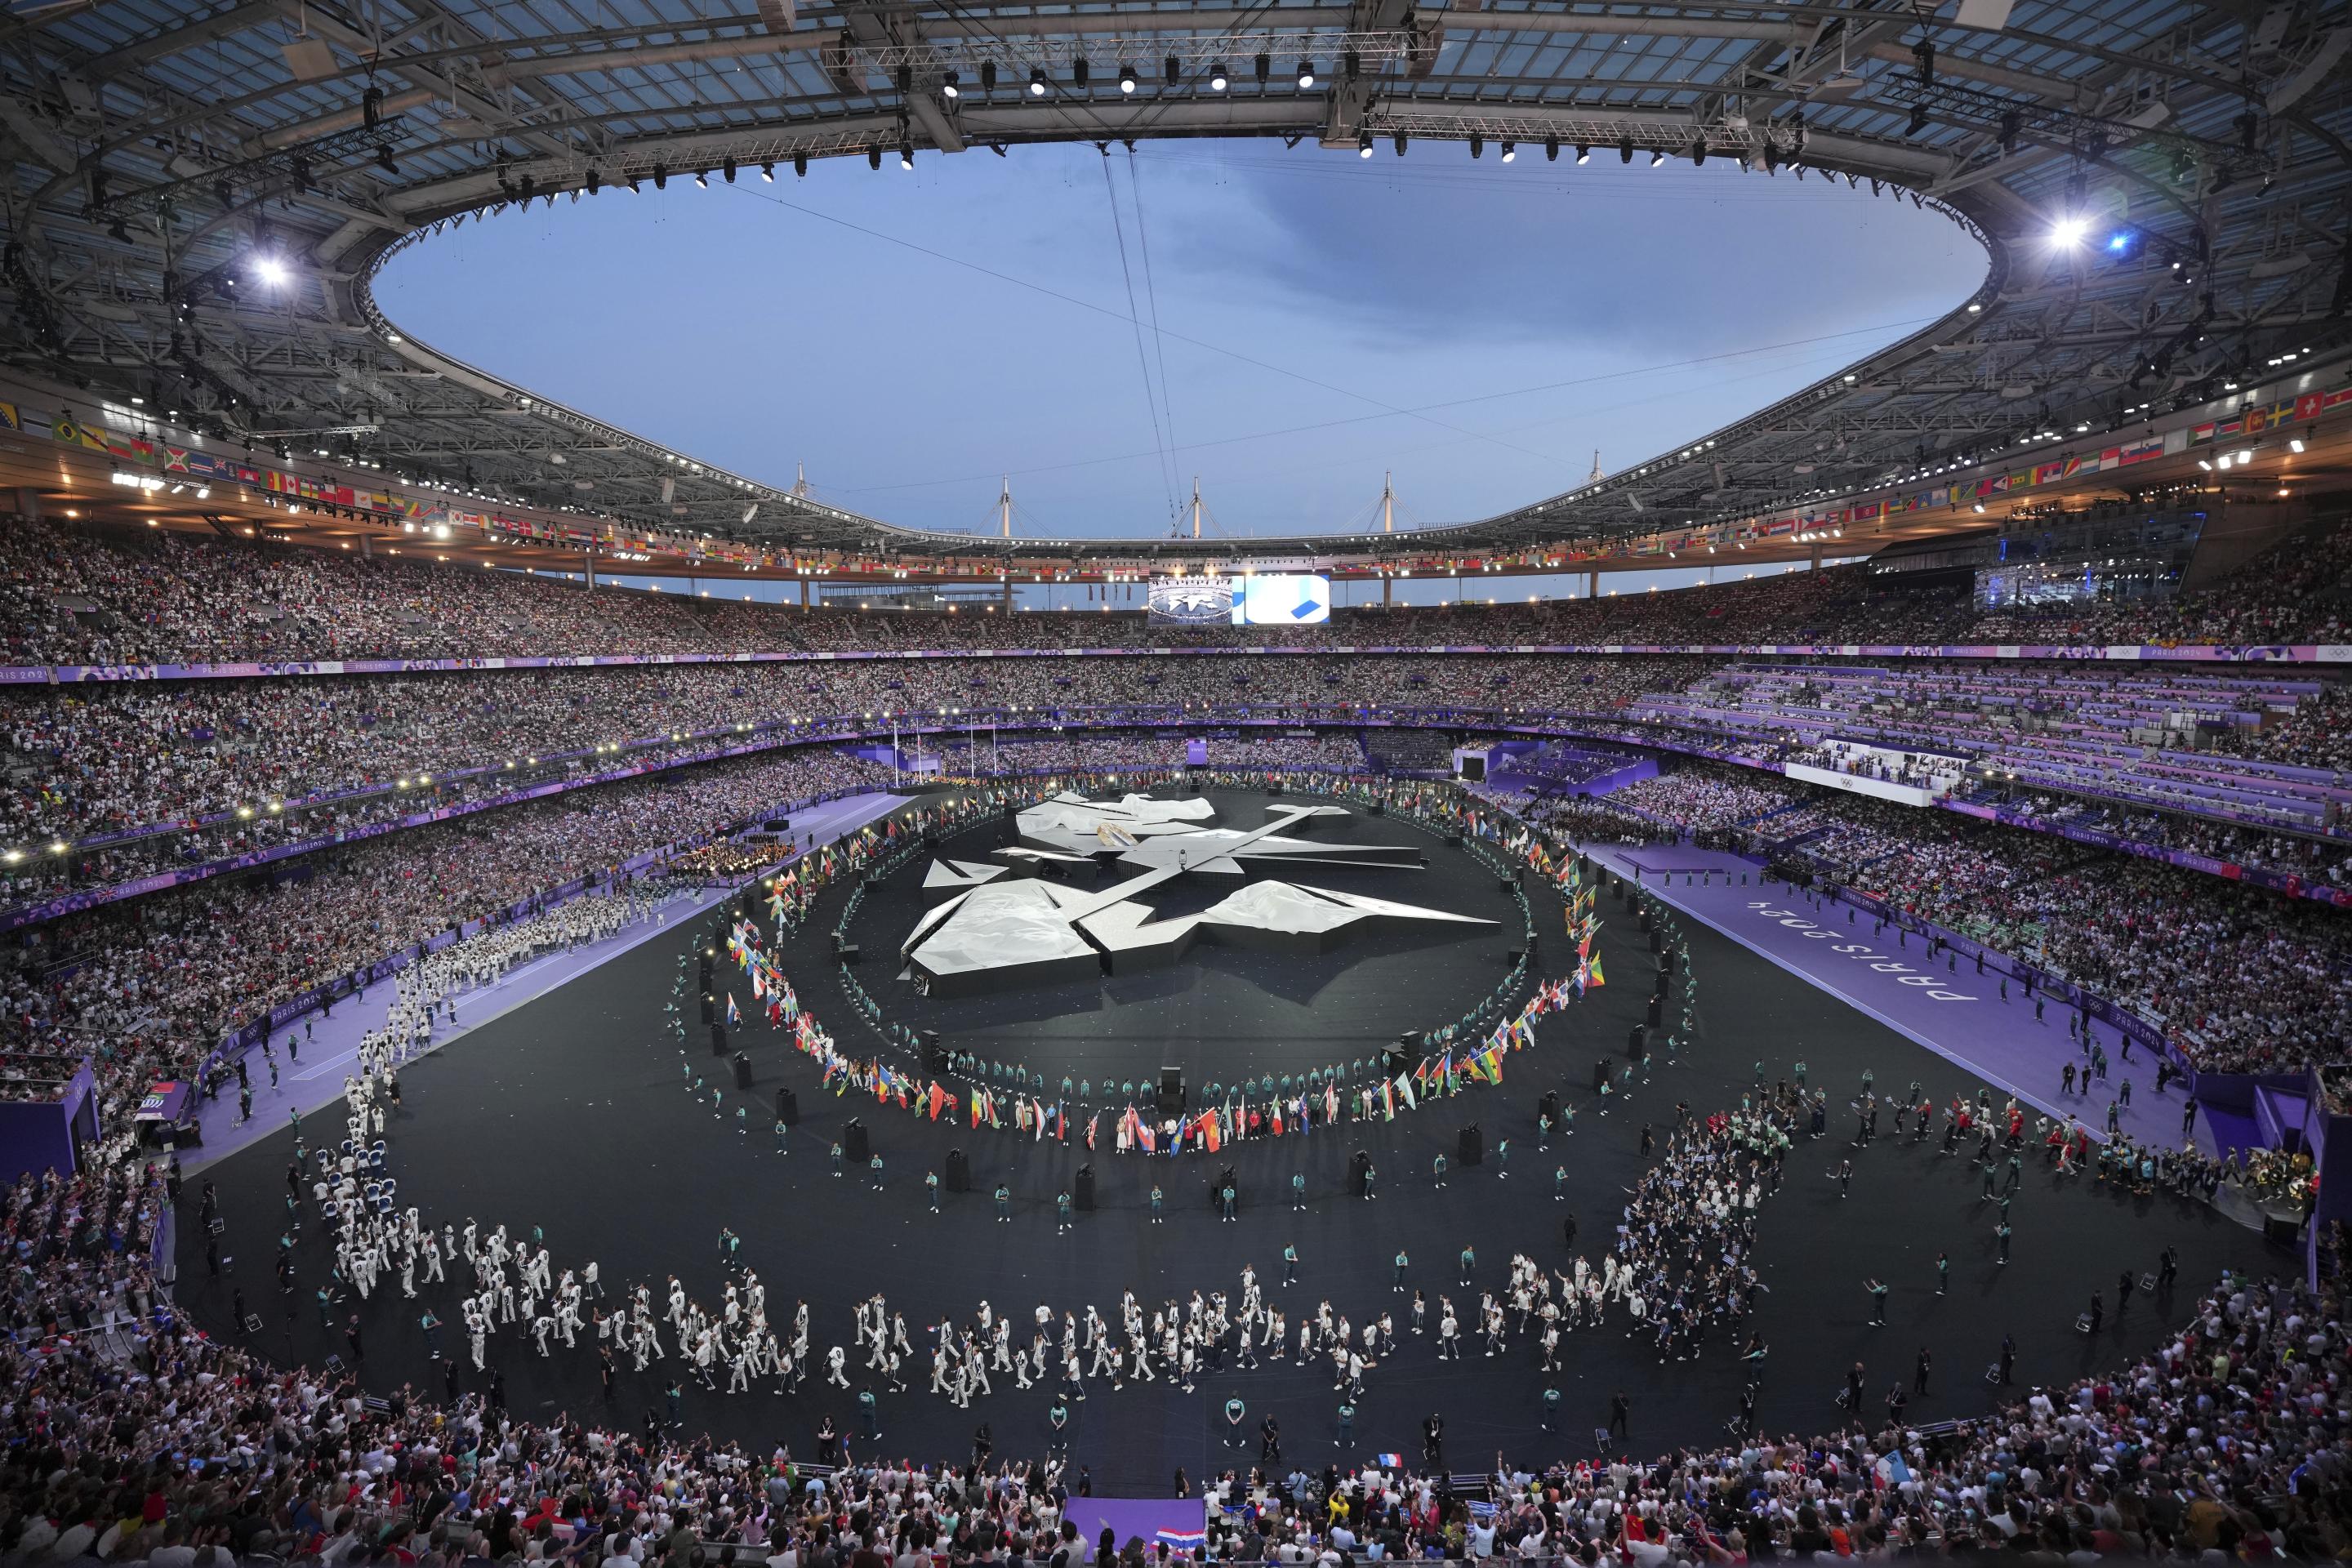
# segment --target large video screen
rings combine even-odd
[[[1234,605],[1233,624],[1260,626],[1301,626],[1328,623],[1330,612],[1330,589],[1328,580],[1321,575],[1263,574],[1244,578],[1242,594]]]
[[[1214,575],[1154,577],[1148,585],[1147,616],[1150,622],[1185,625],[1226,625],[1239,619],[1234,581]]]

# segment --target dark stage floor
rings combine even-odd
[[[547,997],[506,1015],[404,1075],[404,1108],[390,1137],[404,1199],[431,1216],[544,1229],[562,1268],[596,1259],[609,1286],[676,1273],[706,1303],[720,1295],[719,1227],[737,1230],[782,1323],[797,1296],[812,1306],[814,1356],[852,1339],[851,1302],[880,1290],[912,1331],[988,1299],[1000,1310],[1115,1308],[1126,1287],[1146,1301],[1236,1284],[1244,1263],[1276,1279],[1286,1242],[1302,1255],[1292,1319],[1324,1297],[1359,1321],[1410,1300],[1390,1292],[1392,1256],[1408,1251],[1412,1283],[1475,1304],[1455,1283],[1459,1249],[1475,1246],[1480,1284],[1498,1287],[1515,1250],[1565,1268],[1559,1221],[1573,1207],[1594,1267],[1637,1168],[1643,1121],[1737,1105],[1759,1061],[1769,1079],[1801,1058],[1835,1100],[1870,1068],[1884,1089],[1917,1078],[1940,1100],[1974,1084],[1956,1068],[1703,927],[1687,927],[1700,1000],[1697,1043],[1602,1118],[1586,1092],[1595,1055],[1619,1052],[1646,998],[1647,963],[1632,917],[1607,900],[1601,949],[1613,984],[1545,1026],[1537,1047],[1509,1058],[1506,1082],[1365,1132],[1382,1175],[1376,1202],[1339,1194],[1351,1133],[1248,1144],[1228,1152],[1245,1194],[1240,1223],[1221,1225],[1206,1205],[1207,1162],[1097,1155],[1104,1208],[1057,1237],[1050,1202],[1083,1152],[925,1122],[817,1092],[808,1064],[761,1026],[745,1030],[761,1096],[793,1084],[808,1118],[782,1156],[761,1130],[741,1137],[682,1089],[679,1054],[659,1027],[683,934],[647,942]],[[1854,1152],[1837,1137],[1798,1147],[1785,1188],[1761,1208],[1759,1261],[1769,1288],[1755,1324],[1772,1347],[1759,1416],[1772,1431],[1823,1429],[1846,1366],[1865,1361],[1871,1408],[1926,1346],[1938,1369],[1914,1421],[1980,1413],[1990,1401],[1980,1378],[2004,1330],[2016,1335],[2020,1386],[2115,1363],[2149,1346],[2225,1266],[2283,1272],[2296,1261],[2208,1210],[2053,1178],[2035,1161],[2014,1210],[2014,1262],[2000,1268],[1977,1173],[1907,1140]],[[1416,1451],[1419,1418],[1443,1410],[1454,1468],[1587,1452],[1613,1388],[1632,1395],[1633,1447],[1649,1452],[1719,1438],[1742,1384],[1720,1342],[1697,1363],[1661,1365],[1614,1330],[1570,1337],[1561,1436],[1538,1433],[1541,1378],[1533,1347],[1441,1364],[1425,1339],[1370,1373],[1355,1426],[1358,1451]],[[1073,1450],[1105,1492],[1160,1493],[1180,1464],[1196,1480],[1221,1461],[1216,1410],[1232,1393],[1282,1419],[1289,1458],[1329,1457],[1337,1397],[1322,1374],[1268,1369],[1117,1394],[1095,1381],[1073,1421]],[[301,1284],[285,1314],[269,1276],[291,1136],[284,1132],[215,1168],[235,1280],[269,1321],[259,1348],[316,1363],[344,1348],[310,1302],[331,1253],[313,1225],[297,1249]],[[974,1423],[990,1421],[1000,1455],[1043,1452],[1047,1399],[1003,1379],[970,1413],[919,1391],[882,1399],[883,1449],[933,1459],[963,1454]],[[543,1361],[511,1330],[491,1340],[515,1411],[635,1422],[660,1402],[662,1362],[602,1408],[590,1349]],[[808,1455],[821,1411],[855,1435],[853,1394],[812,1382],[803,1397],[688,1393],[688,1426]],[[364,1308],[370,1386],[442,1385],[396,1280]],[[862,1110],[888,1167],[886,1189],[829,1174],[824,1151],[841,1120]],[[1470,1118],[1514,1145],[1505,1178],[1491,1161],[1433,1191],[1428,1165]],[[180,1296],[215,1332],[229,1332],[228,1279],[206,1279],[197,1247],[184,1239]],[[2114,1310],[2117,1271],[2150,1269],[2166,1241],[2180,1247],[2183,1289]],[[971,1150],[979,1190],[927,1213],[920,1181],[952,1144]],[[1535,1148],[1535,1103],[1557,1087],[1581,1107],[1573,1137]],[[2108,1293],[2107,1329],[2088,1343],[2071,1326],[2094,1289]],[[1890,1325],[1871,1328],[1864,1279],[1891,1281]],[[987,1191],[1001,1176],[1015,1192],[1014,1224],[992,1224]],[[1144,1224],[1144,1194],[1156,1178],[1171,1194],[1166,1225]],[[1294,1214],[1283,1195],[1295,1168],[1309,1176],[1310,1209]],[[1823,1173],[1848,1153],[1857,1165],[1850,1197]],[[1953,1256],[1951,1295],[1933,1295],[1937,1251]],[[454,1322],[458,1265],[432,1304]],[[1553,1164],[1568,1167],[1571,1201],[1552,1200]],[[1538,920],[1556,932],[1559,911],[1547,898]]]
[[[894,959],[922,915],[950,895],[922,889],[925,860],[902,869],[870,890],[849,931],[867,956],[860,978],[890,1019],[940,1033],[943,1046],[1044,1074],[1047,1080],[1152,1082],[1164,1064],[1181,1067],[1193,1089],[1372,1058],[1404,1030],[1452,1024],[1482,1001],[1510,971],[1510,952],[1525,945],[1526,922],[1516,901],[1499,891],[1492,872],[1465,850],[1402,820],[1352,815],[1291,834],[1318,844],[1399,846],[1424,852],[1424,869],[1313,864],[1252,868],[1246,877],[1194,877],[1160,887],[1143,899],[1164,920],[1194,913],[1253,882],[1276,878],[1297,884],[1407,903],[1496,923],[1467,927],[1434,923],[1349,933],[1335,951],[1318,955],[1276,953],[1204,942],[1170,968],[1049,985],[1019,985],[982,996],[921,997]],[[1260,826],[1274,798],[1256,792],[1205,791],[1223,828]],[[940,853],[960,861],[984,861],[1004,833],[992,823],[944,842]],[[812,972],[813,1005],[828,1019],[829,975]],[[1138,873],[1112,864],[1092,888],[1106,890]]]

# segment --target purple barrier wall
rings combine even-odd
[[[98,666],[0,666],[0,685],[477,671],[711,663],[835,662],[887,659],[1456,654],[1795,656],[2123,662],[2242,663],[2352,663],[2352,645],[2185,645],[2180,647],[2052,645],[1689,645],[1589,644],[1558,645],[1363,645],[1317,647],[1287,646],[696,653],[530,658],[393,658],[170,663]]]
[[[93,1074],[85,1060],[60,1099],[46,1101],[0,1101],[0,1181],[12,1184],[25,1174],[52,1169],[69,1174],[79,1170],[75,1122],[79,1118],[83,1141],[96,1138]]]

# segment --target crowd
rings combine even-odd
[[[473,921],[496,917],[570,879],[606,875],[632,858],[697,842],[797,799],[887,782],[888,773],[864,760],[814,747],[626,781],[317,853],[299,860],[282,879],[223,879],[73,916],[32,929],[0,970],[0,1067],[20,1056],[89,1055],[98,1068],[104,1110],[111,1114],[155,1077],[187,1077],[226,1034],[320,987],[362,984],[371,965]]]
[[[1165,646],[1201,643],[1318,647],[1562,644],[2343,642],[2346,615],[2331,590],[2352,563],[2352,550],[2335,530],[2287,541],[2211,588],[2167,599],[2095,601],[1979,612],[1961,590],[1921,593],[1861,567],[1782,574],[1683,592],[1540,602],[1341,610],[1326,627],[1174,629],[1146,625],[1139,614],[826,612],[818,615],[730,597],[723,575],[682,593],[590,592],[574,582],[444,564],[430,542],[331,552],[268,540],[217,539],[18,518],[0,542],[0,600],[10,611],[4,655],[10,663],[89,664],[379,658],[479,658],[493,655],[709,652],[731,649],[972,648],[1003,645],[1011,618],[1022,641],[1046,647]]]

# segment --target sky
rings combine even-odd
[[[1582,168],[1530,146],[1510,165],[1457,144],[1414,143],[1404,157],[1237,141],[918,154],[914,172],[837,159],[698,188],[689,174],[470,224],[402,253],[378,281],[378,300],[404,332],[510,380],[752,479],[789,486],[801,466],[820,500],[908,526],[995,533],[1000,476],[1009,476],[1016,535],[1156,537],[1189,524],[1196,475],[1213,536],[1375,528],[1384,473],[1393,472],[1398,527],[1471,520],[1581,484],[1593,466],[1631,467],[1809,384],[1956,307],[1983,277],[1983,254],[1954,225],[1906,202],[1725,163],[1621,166],[1606,149]]]

